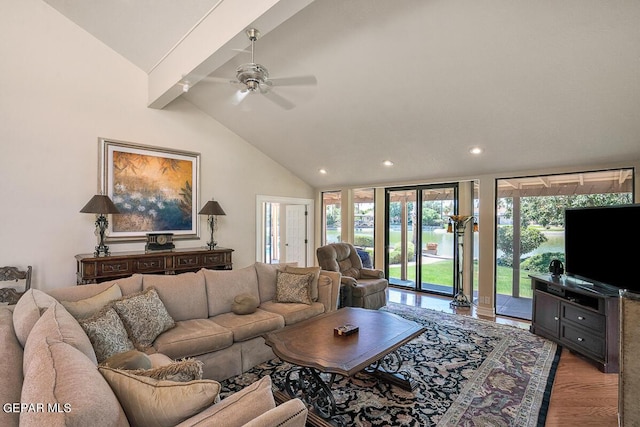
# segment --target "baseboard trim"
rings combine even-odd
[[[485,307],[477,306],[476,309],[476,313],[480,316],[495,318],[496,316],[494,307]]]

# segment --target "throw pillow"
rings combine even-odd
[[[113,306],[120,317],[127,330],[132,341],[137,349],[143,351],[148,348],[159,335],[169,329],[175,327],[175,322],[168,312],[166,308],[154,288],[150,288],[142,292],[127,296],[113,302]]]
[[[275,301],[281,303],[301,303],[311,305],[312,303],[310,295],[310,283],[313,277],[313,273],[303,274],[296,274],[278,271],[277,276]]]
[[[129,372],[105,367],[98,367],[101,373],[107,381],[116,395],[122,406],[129,422],[133,426],[174,426],[207,408],[217,400],[220,389],[220,384],[212,380],[201,380],[186,382],[177,382],[162,380],[158,380],[133,374]]]
[[[111,356],[104,361],[102,365],[118,369],[132,370],[143,369],[152,369],[152,362],[148,355],[137,350],[131,350],[125,352],[119,353]]]
[[[272,390],[272,382],[270,376],[265,376],[251,384],[223,399],[213,407],[196,415],[189,421],[190,425],[197,426],[224,426],[235,425],[240,426],[254,421],[257,417],[276,407]],[[262,420],[265,424],[259,425],[266,425],[267,421]],[[250,425],[258,425],[256,422]],[[229,422],[233,419],[233,423]]]
[[[239,315],[242,315],[254,313],[259,305],[258,297],[247,293],[239,295],[235,297],[231,307],[232,312]]]
[[[107,304],[112,301],[122,297],[122,293],[120,288],[116,283],[114,285],[102,292],[94,296],[76,301],[60,301],[61,304],[77,319],[87,318],[92,316],[100,310]]]
[[[285,272],[289,273],[298,274],[307,274],[311,273],[314,275],[311,281],[310,286],[310,292],[312,301],[317,301],[319,293],[318,288],[318,281],[320,273],[320,267],[298,267],[287,265],[285,267]]]
[[[123,323],[113,307],[107,306],[93,317],[79,320],[80,324],[89,338],[96,354],[97,362],[102,363],[112,355],[128,351],[134,349],[134,345],[128,337],[127,331]]]
[[[197,380],[201,380],[203,375],[203,362],[192,358],[174,362],[167,365],[149,369],[143,369],[131,370],[132,374],[148,377],[158,380],[167,380],[179,382],[185,382]]]

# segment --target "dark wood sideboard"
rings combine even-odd
[[[108,256],[97,257],[93,254],[80,254],[75,256],[77,263],[77,284],[96,283],[126,277],[136,273],[167,274],[174,274],[198,270],[202,268],[213,269],[232,269],[232,255],[233,249],[223,248],[216,248],[211,250],[206,248],[181,248],[169,251],[137,251],[112,253]]]
[[[533,294],[533,318],[530,328],[531,332],[548,338],[593,361],[600,370],[606,373],[619,372],[619,298],[617,289],[601,284],[593,284],[566,276],[559,278],[552,277],[548,274],[531,275]]]

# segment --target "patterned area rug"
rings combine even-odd
[[[380,381],[362,372],[351,378],[339,378],[333,385],[333,392],[339,412],[348,426],[520,426],[524,427],[544,426],[550,393],[560,353],[556,344],[521,329],[463,316],[390,303],[383,309],[424,325],[427,331],[398,350],[404,362],[403,368],[419,383],[414,392],[408,392]],[[270,375],[275,385],[284,384],[286,374],[293,366],[278,359],[273,359],[223,383],[221,397],[225,397],[266,375]]]

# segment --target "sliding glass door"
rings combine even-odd
[[[397,190],[387,190],[386,196],[387,216],[386,234],[387,258],[386,264],[388,271],[387,276],[391,284],[413,289],[417,289],[417,269],[415,249],[420,240],[417,232],[415,234],[417,193],[417,189],[399,189]]]
[[[455,213],[457,194],[457,186],[453,184],[441,185],[419,186],[386,189],[386,206],[387,214],[385,234],[387,251],[386,268],[390,284],[395,286],[453,296],[454,278],[455,237],[453,233],[447,233],[448,216]]]

